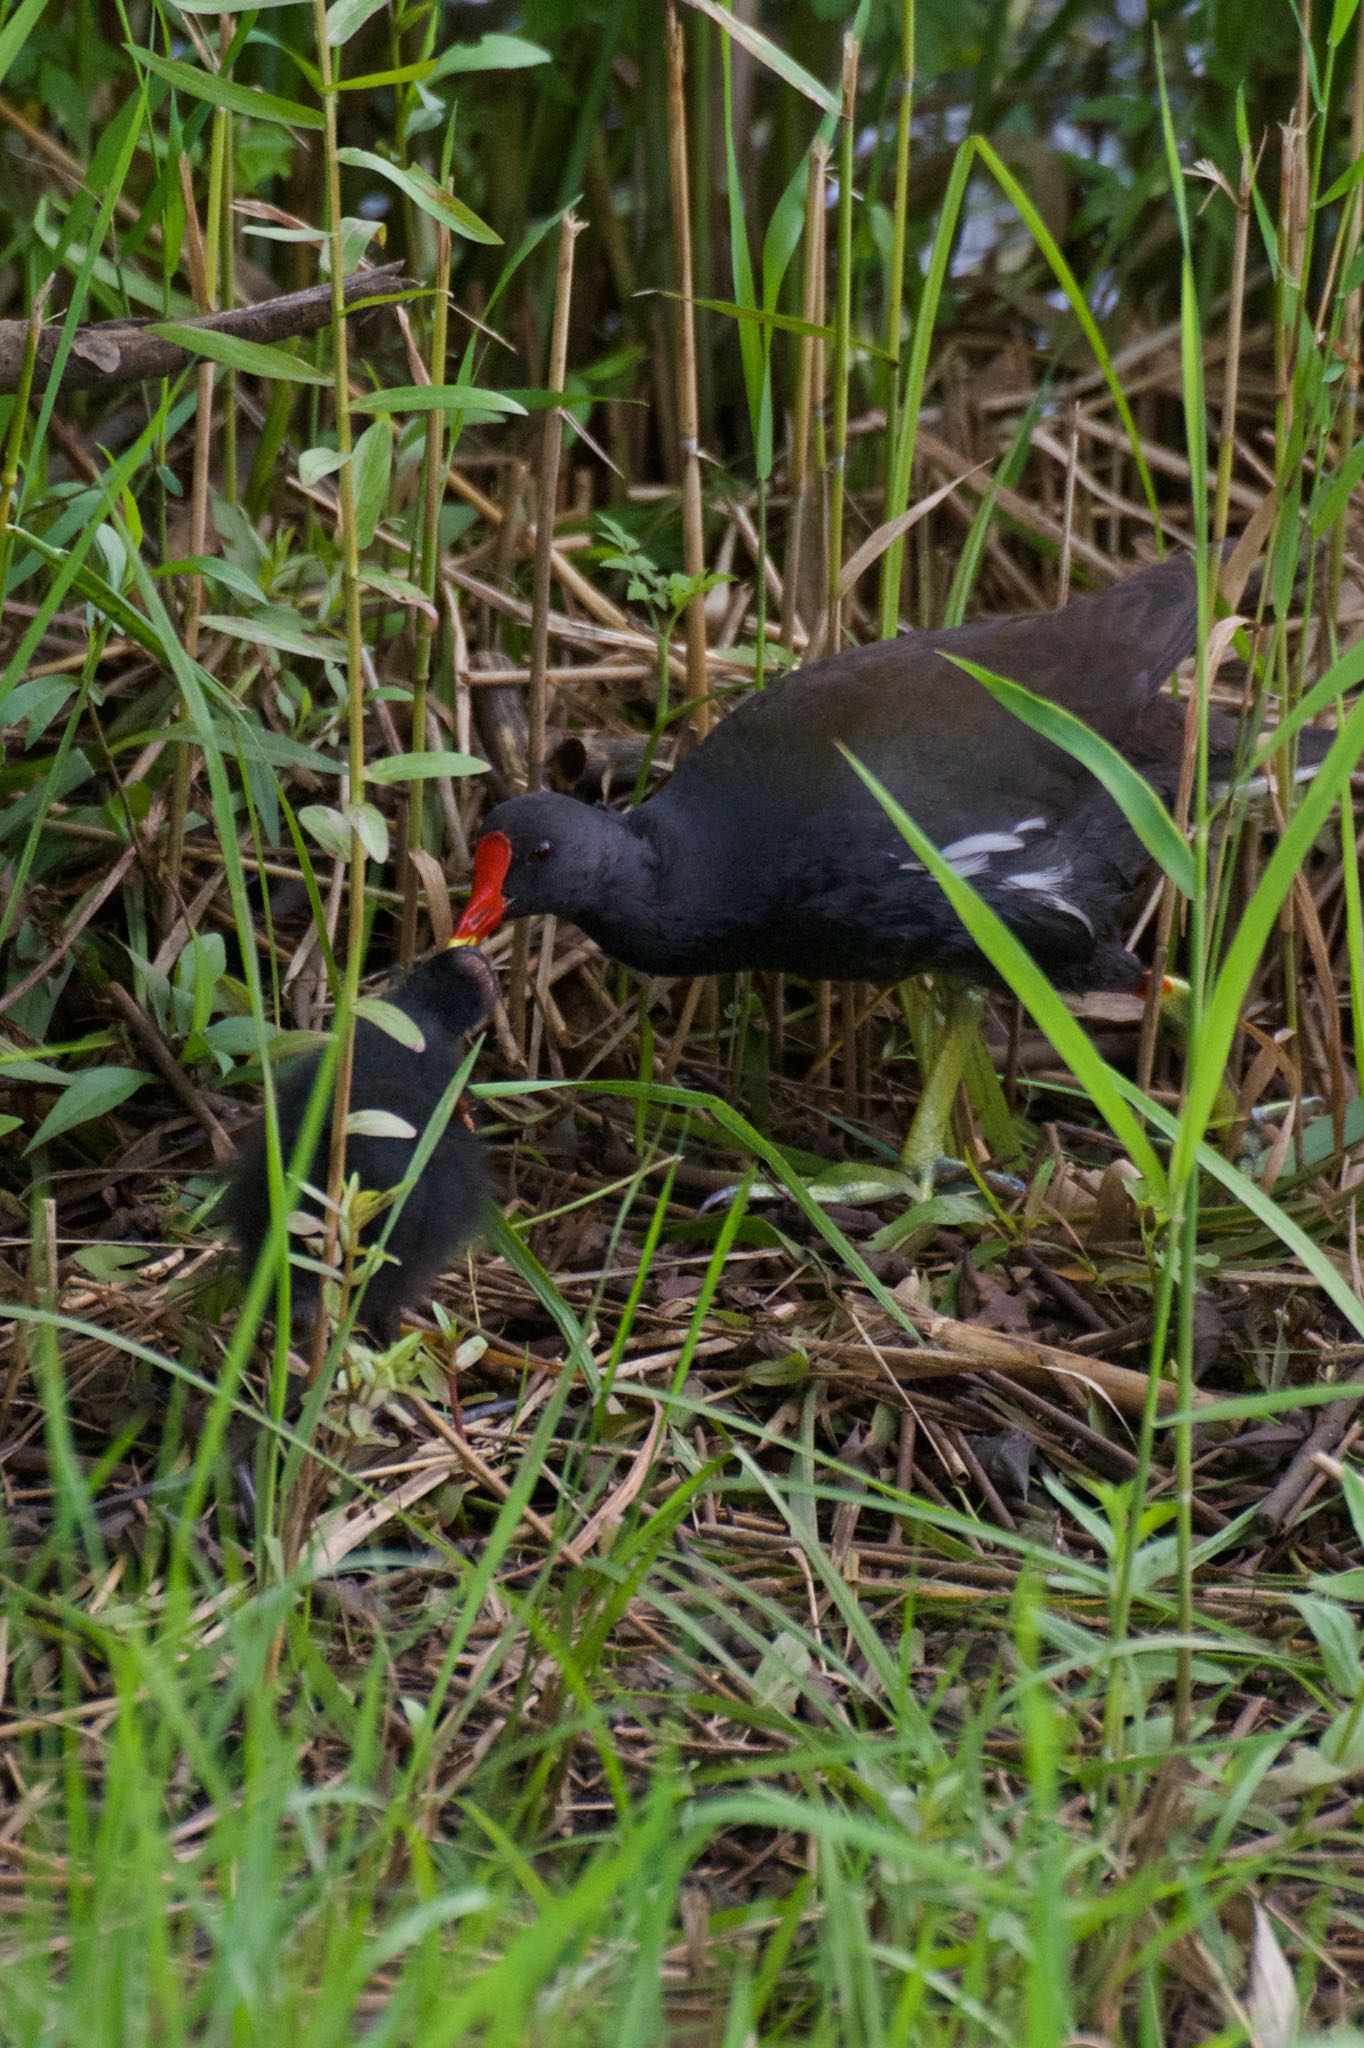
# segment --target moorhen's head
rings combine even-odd
[[[498,1000],[499,988],[495,972],[470,942],[461,941],[442,948],[414,967],[402,981],[385,992],[386,999],[418,1022],[438,1025],[440,1032],[452,1039],[471,1034],[484,1022]]]
[[[555,792],[536,792],[507,799],[491,811],[476,851],[472,892],[457,929],[457,938],[478,939],[493,931],[506,918],[540,913],[562,915],[580,921],[607,901],[621,879],[617,873],[623,842],[635,843],[624,818]]]

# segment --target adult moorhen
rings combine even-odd
[[[1119,919],[1149,858],[1108,793],[1075,759],[1026,727],[944,655],[961,655],[1061,705],[1118,748],[1168,801],[1177,782],[1185,713],[1161,687],[1196,644],[1196,583],[1191,559],[1172,558],[1054,611],[916,633],[832,655],[745,699],[642,805],[622,815],[549,792],[504,800],[488,816],[459,933],[481,937],[509,914],[554,913],[572,918],[613,957],[655,975],[770,969],[816,978],[894,981],[925,970],[979,987],[997,979],[931,878],[839,750],[840,742],[881,781],[1025,945],[1059,989],[1134,988],[1142,969],[1118,938]],[[1218,714],[1212,741],[1218,767],[1230,768],[1236,722]],[[924,1166],[923,1146],[912,1132],[906,1160]]]
[[[366,1018],[357,1020],[349,1111],[378,1110],[405,1120],[412,1136],[348,1134],[344,1168],[369,1192],[400,1188],[409,1175],[416,1145],[458,1069],[461,1039],[482,1024],[498,997],[494,972],[471,946],[459,941],[413,968],[385,997],[417,1026],[425,1041],[421,1051],[406,1047]],[[385,1236],[385,1259],[365,1284],[359,1316],[380,1344],[394,1341],[403,1307],[428,1300],[435,1281],[475,1228],[486,1184],[481,1144],[457,1109],[449,1118],[422,1173],[399,1200],[369,1220],[360,1235],[366,1246]],[[249,1280],[270,1231],[271,1216],[264,1124],[252,1131],[239,1152],[228,1187],[226,1214],[239,1248],[243,1274]],[[277,1093],[281,1155],[287,1172],[322,1056],[316,1053],[292,1068]],[[318,1273],[295,1259],[291,1269],[291,1301],[294,1326],[305,1329],[317,1315]],[[299,1195],[299,1206],[319,1218],[323,1212],[316,1192],[328,1179],[330,1108]]]

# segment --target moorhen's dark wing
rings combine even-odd
[[[877,775],[962,875],[969,877],[1059,982],[1092,987],[1131,976],[1130,958],[1106,942],[1147,857],[1104,791],[1075,759],[1032,732],[944,656],[958,653],[1064,705],[1120,748],[1159,766],[1169,758],[1162,719],[1159,742],[1143,747],[1136,737],[1150,702],[1195,641],[1193,566],[1180,559],[1051,613],[964,626],[849,650],[778,682],[731,713],[632,821],[671,875],[680,952],[673,971],[769,966],[816,977],[892,978],[927,967],[988,979],[988,971],[940,893],[838,750],[841,743]]]

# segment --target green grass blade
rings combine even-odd
[[[980,683],[991,695],[1024,724],[1079,761],[1109,793],[1150,855],[1185,895],[1193,892],[1196,872],[1188,844],[1157,793],[1112,744],[1063,707],[961,656],[946,654],[949,659]]]
[[[949,866],[934,845],[888,791],[848,750],[843,749],[850,763],[935,880],[975,943],[1031,1014],[1144,1176],[1157,1206],[1164,1206],[1168,1191],[1165,1171],[1118,1086],[1118,1079],[1024,947],[975,889]]]

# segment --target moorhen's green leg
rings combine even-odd
[[[943,1018],[938,1045],[923,1075],[920,1099],[901,1153],[901,1166],[917,1180],[920,1199],[927,1199],[933,1192],[935,1167],[948,1151],[952,1110],[984,1001],[981,992],[951,980],[941,984]]]

